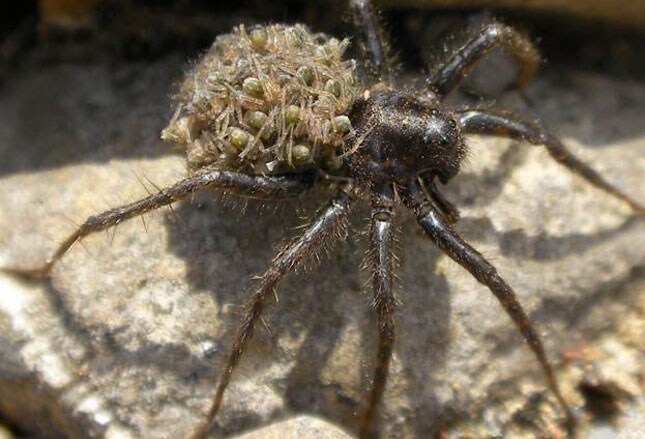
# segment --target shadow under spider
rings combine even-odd
[[[283,380],[271,384],[284,396],[288,409],[295,413],[311,413],[323,416],[353,432],[357,421],[353,416],[365,402],[363,391],[369,388],[368,378],[376,348],[376,323],[366,290],[360,286],[367,274],[358,275],[366,243],[359,233],[366,228],[365,212],[358,208],[353,217],[350,239],[336,243],[330,257],[322,257],[322,264],[311,263],[308,270],[288,278],[277,291],[281,303],[271,305],[264,318],[270,328],[270,334],[261,325],[256,332],[253,351],[259,346],[272,346],[248,355],[266,357],[266,368],[279,362],[279,339],[302,336],[303,341],[286,360],[288,369]],[[242,214],[232,199],[233,208],[213,199],[213,194],[206,192],[197,196],[193,203],[182,202],[176,211],[179,221],[169,223],[170,250],[187,261],[187,280],[195,289],[205,291],[221,305],[233,306],[222,315],[225,329],[217,336],[214,360],[198,372],[202,382],[212,383],[213,373],[218,371],[241,317],[234,307],[242,304],[248,296],[252,282],[248,280],[250,275],[261,273],[274,255],[275,247],[285,238],[293,235],[301,220],[293,211],[296,207],[311,215],[315,210],[321,197],[313,196],[290,202],[257,216],[253,204]],[[395,350],[403,377],[392,377],[391,385],[403,386],[413,413],[433,413],[426,417],[405,419],[405,426],[381,422],[381,429],[410,429],[419,437],[434,434],[448,417],[459,416],[449,407],[441,407],[435,394],[435,385],[445,384],[437,374],[445,365],[445,353],[450,343],[459,343],[449,337],[452,295],[445,276],[433,273],[441,252],[416,234],[417,226],[402,209],[398,214],[401,264],[400,270],[399,296],[405,304],[396,313],[399,334]],[[591,236],[576,234],[550,238],[544,232],[534,239],[521,231],[497,233],[488,219],[464,218],[457,227],[469,240],[490,241],[492,236],[501,254],[515,258],[530,258],[540,261],[549,261],[585,251],[632,229],[637,223],[632,219],[613,229]],[[357,357],[362,380],[358,394],[345,395],[342,386],[329,373],[322,379],[327,364],[334,359],[344,332],[350,324],[358,327],[360,348]],[[507,336],[500,334],[499,346],[521,346],[521,341],[509,320]],[[225,427],[228,434],[257,425],[243,421]],[[508,152],[511,164],[515,162],[515,152]],[[537,253],[532,255],[528,250],[537,246]],[[549,320],[536,316],[536,320],[543,323]],[[511,237],[513,246],[509,248],[508,241]],[[500,312],[492,307],[488,312]]]
[[[369,306],[369,289],[360,287],[367,274],[358,275],[366,244],[359,231],[367,227],[365,212],[358,209],[353,214],[351,239],[336,243],[331,258],[323,257],[323,264],[312,263],[309,271],[289,278],[278,290],[280,304],[270,306],[265,318],[272,330],[269,336],[261,325],[256,334],[255,347],[268,340],[271,347],[260,352],[270,366],[278,361],[277,341],[284,337],[304,336],[304,343],[295,350],[293,365],[278,388],[285,393],[286,405],[291,412],[320,414],[352,431],[357,421],[352,417],[357,405],[364,404],[369,385],[364,377],[357,400],[342,397],[341,387],[329,386],[321,381],[322,371],[338,347],[344,330],[349,323],[356,324],[360,334],[360,348],[357,356],[361,377],[369,376],[376,348],[376,323],[373,311]],[[240,305],[247,298],[250,275],[262,272],[274,254],[275,247],[281,240],[294,234],[294,229],[303,221],[293,212],[296,207],[310,214],[315,211],[321,198],[314,193],[304,199],[286,203],[276,209],[269,204],[264,214],[256,215],[252,205],[244,215],[217,200],[217,196],[210,192],[202,192],[192,203],[182,202],[176,206],[176,222],[171,215],[164,223],[168,228],[169,250],[186,261],[186,279],[193,290],[202,290],[220,304]],[[381,429],[410,428],[418,438],[434,434],[446,415],[435,396],[435,385],[445,384],[437,373],[445,364],[445,352],[450,343],[459,343],[449,337],[452,293],[445,278],[433,272],[441,252],[416,233],[418,227],[407,212],[400,210],[398,216],[401,260],[399,296],[404,303],[395,314],[399,331],[395,350],[403,377],[393,377],[391,382],[403,387],[405,396],[411,407],[410,413],[428,413],[428,416],[406,418],[401,426],[381,421]],[[239,314],[234,311],[223,314],[225,330],[216,336],[217,353],[209,359],[191,357],[189,352],[173,352],[178,346],[146,345],[144,350],[126,351],[104,339],[105,345],[94,346],[93,329],[85,328],[67,308],[62,298],[54,307],[62,311],[69,330],[80,335],[90,347],[100,352],[100,362],[122,360],[121,368],[136,365],[149,366],[173,372],[177,366],[168,358],[183,358],[201,387],[205,382],[214,387],[213,375],[221,366],[222,353],[226,353],[239,320]],[[558,253],[555,258],[581,252],[632,229],[634,221],[629,219],[623,225],[597,236],[540,237],[551,243],[544,250],[565,248],[566,253]],[[493,240],[504,255],[504,234],[495,233],[489,220],[465,218],[456,226],[468,240]],[[536,240],[520,231],[512,231],[515,246],[522,249],[536,245]],[[515,346],[522,343],[508,321],[508,336]],[[527,257],[526,251],[510,251],[510,257]],[[389,400],[386,392],[385,407]],[[493,308],[488,312],[500,312]]]
[[[321,254],[321,263],[311,262],[307,269],[288,278],[277,290],[280,302],[271,304],[264,317],[270,333],[260,324],[249,352],[242,360],[242,368],[249,357],[262,357],[262,368],[280,363],[280,339],[302,338],[282,364],[288,369],[280,382],[270,384],[283,393],[289,412],[320,415],[351,431],[355,430],[359,420],[356,416],[367,401],[370,377],[377,345],[376,315],[370,305],[369,288],[363,286],[369,275],[360,268],[367,246],[364,232],[367,226],[367,210],[357,206],[353,213],[348,239],[335,243],[329,257]],[[169,250],[187,261],[187,280],[194,290],[204,291],[228,311],[220,315],[223,330],[217,334],[215,353],[206,368],[210,371],[198,379],[214,387],[213,374],[218,372],[240,320],[236,307],[245,302],[251,289],[250,275],[261,273],[274,255],[275,247],[284,239],[293,235],[301,220],[292,210],[296,205],[311,216],[322,198],[313,195],[300,201],[286,203],[275,211],[257,215],[253,204],[244,215],[239,213],[239,206],[229,207],[213,200],[212,193],[200,194],[192,203],[182,202],[176,209],[178,221],[169,221]],[[440,409],[433,392],[432,375],[444,365],[443,356],[447,342],[450,314],[450,296],[445,278],[433,274],[433,269],[440,252],[412,232],[417,226],[407,212],[401,210],[399,220],[404,231],[400,233],[402,266],[399,296],[405,304],[396,315],[400,333],[395,350],[403,376],[392,379],[406,395],[414,410],[437,414],[423,419],[407,419],[405,427],[422,436],[435,430],[440,421]],[[348,330],[351,341],[359,346],[352,358],[344,359],[337,356]],[[359,373],[358,388],[343,388],[343,373]],[[229,434],[255,426],[233,420],[221,433]],[[407,258],[410,247],[423,256]],[[235,379],[244,380],[246,375],[242,371]]]
[[[543,231],[535,236],[530,236],[520,229],[497,233],[488,218],[462,218],[459,228],[468,239],[482,241],[494,235],[499,250],[494,250],[498,254],[510,259],[543,263],[554,263],[572,256],[579,256],[581,261],[586,253],[604,245],[608,245],[624,236],[633,235],[641,226],[639,217],[628,217],[620,224],[612,228],[589,234],[577,233],[554,237]],[[642,261],[632,261],[632,273],[618,279],[611,279],[596,286],[586,294],[565,295],[564,297],[547,295],[537,302],[530,314],[532,319],[540,329],[548,330],[550,322],[558,322],[563,326],[553,333],[562,337],[561,342],[552,345],[556,351],[576,343],[592,343],[599,333],[608,333],[607,326],[598,327],[595,332],[583,323],[595,309],[601,308],[610,303],[622,303],[627,306],[636,299],[617,293],[625,284],[643,276],[641,268]],[[516,349],[518,345],[518,336],[512,332],[506,331],[494,335],[495,344],[494,353],[502,355]],[[616,326],[616,314],[604,318],[604,323],[611,326]],[[580,339],[580,334],[584,334],[584,339]],[[577,283],[574,276],[571,281]],[[547,337],[545,343],[550,344]],[[600,263],[599,270],[604,266]]]
[[[499,233],[499,243],[500,253],[508,257],[527,259],[538,261],[553,261],[572,254],[581,254],[604,242],[609,242],[623,233],[627,233],[636,229],[641,221],[636,216],[632,216],[616,227],[599,231],[592,234],[578,233],[573,233],[563,236],[552,237],[543,231],[534,236],[529,236],[521,229],[512,230],[507,232]],[[491,230],[492,226],[488,220],[477,221],[477,227],[486,230]]]

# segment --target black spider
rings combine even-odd
[[[458,211],[440,192],[435,182],[448,183],[458,172],[467,149],[463,137],[468,134],[503,136],[545,146],[554,159],[600,189],[628,203],[639,216],[644,213],[643,207],[603,179],[598,173],[572,155],[557,138],[534,122],[518,118],[509,112],[473,108],[452,111],[442,103],[458,86],[478,60],[500,45],[521,64],[516,84],[520,88],[530,80],[540,62],[537,52],[524,35],[504,25],[492,22],[451,54],[429,79],[427,89],[403,91],[394,87],[394,76],[380,23],[367,0],[349,1],[357,27],[362,31],[362,50],[366,58],[360,66],[361,76],[355,75],[354,62],[340,58],[347,42],[312,33],[302,26],[275,25],[247,30],[243,27],[221,37],[192,72],[179,95],[180,106],[163,136],[185,146],[192,175],[144,199],[88,218],[56,251],[44,265],[35,269],[10,271],[32,276],[45,276],[74,243],[91,233],[107,229],[123,221],[185,198],[199,189],[213,188],[252,198],[271,199],[298,197],[317,184],[338,188],[336,196],[312,220],[301,235],[282,248],[262,277],[245,307],[245,314],[226,364],[221,373],[207,418],[192,438],[203,438],[213,425],[225,391],[266,304],[278,282],[344,228],[350,207],[356,200],[369,198],[372,206],[369,236],[374,305],[378,318],[378,353],[368,407],[361,421],[359,436],[371,437],[373,420],[385,387],[395,334],[394,313],[396,302],[392,289],[394,258],[392,247],[395,206],[399,200],[414,213],[420,225],[431,241],[491,290],[518,328],[539,361],[549,387],[557,399],[573,432],[574,417],[560,390],[541,342],[511,287],[500,276],[494,267],[451,228],[459,217]]]

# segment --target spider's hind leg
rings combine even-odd
[[[372,207],[369,254],[373,288],[373,305],[377,313],[378,330],[379,334],[378,351],[370,397],[366,411],[361,422],[359,435],[362,439],[370,437],[376,412],[385,389],[395,336],[394,310],[396,306],[396,302],[392,289],[395,261],[393,250],[393,241],[394,195],[391,187],[387,186],[375,190],[372,202]]]
[[[268,298],[272,295],[274,289],[283,277],[294,270],[310,256],[315,254],[318,250],[339,235],[339,232],[345,229],[345,224],[351,201],[350,194],[352,190],[351,185],[346,184],[341,187],[336,196],[311,222],[301,235],[284,247],[273,260],[270,266],[260,278],[258,287],[244,306],[244,317],[235,337],[230,353],[225,366],[219,377],[217,386],[206,420],[189,438],[194,439],[201,439],[205,437],[212,427],[222,402],[223,396],[231,379],[233,371],[238,364],[245,349],[253,334],[255,326],[260,319]]]
[[[450,55],[443,66],[437,71],[429,81],[434,91],[441,96],[446,96],[455,90],[477,62],[490,52],[493,48],[500,46],[519,62],[520,67],[515,84],[519,89],[527,84],[533,76],[540,63],[540,57],[538,51],[524,34],[508,26],[494,22],[487,25],[475,36]]]
[[[558,138],[544,129],[534,122],[523,119],[509,112],[474,109],[470,109],[457,112],[459,126],[465,134],[481,134],[507,137],[528,142],[535,145],[544,145],[551,157],[574,173],[579,175],[592,184],[626,203],[639,215],[645,215],[645,208],[635,200],[608,182],[596,171],[572,154]]]
[[[314,177],[307,174],[269,177],[250,175],[240,173],[209,168],[205,168],[168,187],[135,202],[106,211],[89,217],[70,235],[60,244],[50,258],[41,266],[34,268],[0,268],[1,271],[26,277],[39,278],[47,277],[54,266],[76,242],[90,234],[108,229],[124,221],[144,214],[183,199],[189,195],[199,190],[209,188],[229,191],[244,197],[268,199],[277,199],[295,197],[309,189],[314,184]]]
[[[403,195],[403,202],[415,213],[418,222],[433,243],[452,259],[468,271],[476,280],[490,289],[519,330],[538,361],[550,389],[556,398],[566,418],[566,423],[570,438],[575,437],[575,418],[559,387],[553,368],[546,355],[541,339],[518,300],[515,292],[498,273],[495,267],[491,264],[476,250],[461,238],[444,219],[442,214],[433,204],[429,202],[416,183],[411,183]]]

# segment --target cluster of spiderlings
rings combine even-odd
[[[194,169],[209,165],[251,173],[271,174],[315,166],[332,171],[343,166],[339,153],[343,142],[353,131],[347,114],[359,91],[354,60],[342,60],[349,41],[312,33],[305,26],[276,24],[248,29],[241,25],[228,34],[220,35],[209,50],[186,77],[177,96],[178,108],[162,135],[162,139],[172,141],[184,148],[189,166]]]

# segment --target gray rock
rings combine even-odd
[[[627,415],[626,419],[623,425],[623,431],[619,433],[617,439],[637,439],[645,436],[645,404],[642,403],[637,406],[638,411],[633,411]]]
[[[352,437],[337,427],[331,424],[311,416],[301,416],[273,424],[236,437],[236,439],[294,439],[307,438],[330,439],[349,439]]]
[[[329,195],[318,192],[306,199],[277,206],[246,206],[206,193],[167,209],[121,225],[115,230],[86,238],[57,265],[49,281],[28,282],[2,275],[0,280],[0,414],[37,438],[182,438],[202,421],[251,283],[250,276],[264,271],[282,237],[294,235],[301,212],[311,213]],[[598,379],[618,387],[627,402],[642,371],[643,271],[644,225],[630,216],[629,209],[553,163],[542,149],[503,140],[472,138],[470,156],[463,173],[446,188],[446,193],[463,211],[458,231],[491,259],[514,288],[540,330],[571,402],[581,406],[585,400],[576,388],[590,364],[605,372]],[[184,176],[183,161],[157,139],[171,108],[167,98],[179,68],[176,58],[154,64],[125,67],[50,67],[11,79],[11,87],[0,90],[0,265],[32,266],[46,258],[66,235],[88,215],[135,199]],[[422,237],[408,212],[399,211],[401,257],[397,345],[380,418],[384,438],[426,437],[440,429],[453,438],[465,431],[478,438],[497,433],[528,438],[552,426],[558,416],[533,356],[490,294]],[[279,302],[266,312],[267,331],[260,327],[227,393],[214,437],[228,437],[299,413],[313,413],[353,433],[365,404],[375,351],[376,324],[363,283],[367,276],[358,269],[364,254],[365,208],[356,208],[351,236],[310,271],[289,277],[279,288]],[[610,180],[642,201],[645,137],[643,122],[645,83],[622,82],[605,76],[566,72],[543,73],[526,92],[537,104],[533,111],[564,137],[568,145]],[[529,427],[517,421],[518,414],[534,413]]]

